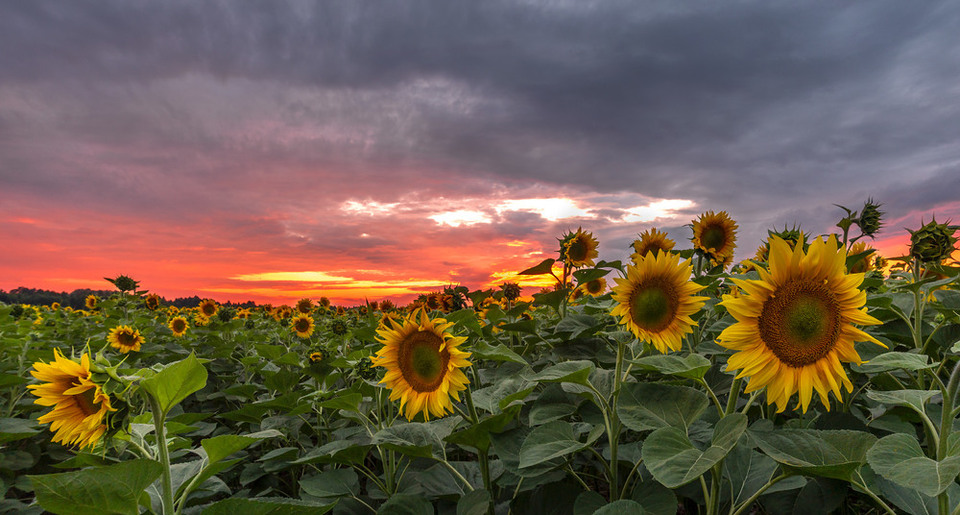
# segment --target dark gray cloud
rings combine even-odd
[[[801,223],[815,231],[828,230],[836,220],[833,203],[855,207],[870,195],[885,203],[893,218],[955,200],[960,150],[953,140],[960,130],[959,6],[952,2],[805,4],[760,2],[282,2],[5,2],[0,4],[0,178],[5,189],[115,210],[149,210],[156,217],[194,211],[271,213],[271,206],[335,205],[359,195],[388,203],[417,190],[422,197],[483,195],[533,182],[583,192],[634,192],[654,197],[692,199],[701,209],[729,210],[745,233],[759,234],[776,225]],[[504,217],[500,234],[529,235]],[[371,245],[378,240],[341,240],[338,246]],[[334,230],[316,230],[315,237],[335,240]],[[629,238],[618,234],[618,249]]]

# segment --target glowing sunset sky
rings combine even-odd
[[[580,226],[598,236],[602,260],[627,259],[629,242],[654,225],[689,248],[689,222],[705,210],[727,210],[740,226],[737,259],[750,258],[767,229],[798,224],[811,233],[829,232],[843,213],[834,203],[858,209],[869,196],[883,203],[888,225],[874,244],[887,256],[903,254],[906,230],[931,219],[960,221],[960,3],[867,2],[852,4],[765,2],[455,2],[441,0],[388,2],[2,2],[0,18],[0,290],[23,286],[62,290],[110,287],[103,277],[126,273],[167,298],[187,296],[280,303],[324,295],[346,304],[389,297],[399,302],[455,282],[474,289],[494,286],[555,253],[559,235]]]

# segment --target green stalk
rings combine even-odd
[[[956,400],[957,389],[960,384],[960,361],[958,361],[954,368],[949,381],[946,387],[942,392],[943,399],[940,432],[939,439],[937,443],[937,461],[945,460],[948,449],[949,443],[949,438],[953,425],[953,416],[954,404]],[[938,511],[940,515],[948,515],[950,512],[948,493],[945,491],[938,495]]]
[[[483,481],[484,487],[493,497],[494,493],[492,486],[489,466],[488,453],[486,449],[477,449],[477,453]],[[472,390],[468,384],[465,392],[465,396],[471,420],[474,425],[479,424],[479,417],[472,398]],[[488,503],[488,515],[494,515],[494,502]]]
[[[618,346],[615,370],[615,379],[614,390],[611,401],[609,405],[609,412],[606,418],[607,422],[607,434],[610,447],[610,501],[612,502],[620,499],[621,495],[618,473],[619,466],[618,457],[618,442],[620,430],[619,419],[616,411],[620,388],[622,382],[623,364],[625,348],[625,343],[618,341]]]
[[[160,463],[163,467],[161,479],[162,493],[162,511],[163,515],[172,515],[174,512],[174,507],[170,463],[169,452],[166,441],[165,434],[165,414],[163,413],[158,401],[148,394],[145,394],[149,402],[154,421],[158,455]]]

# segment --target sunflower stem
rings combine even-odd
[[[477,452],[484,488],[493,496],[494,494],[491,482],[487,449],[478,449]],[[472,424],[478,425],[480,421],[472,397],[472,389],[468,384],[465,393],[465,397],[469,412]],[[488,503],[488,515],[494,515],[494,502]]]
[[[161,479],[162,495],[161,501],[163,515],[173,515],[174,509],[172,485],[169,452],[167,445],[165,434],[165,416],[157,400],[149,394],[145,394],[151,409],[154,422],[156,436],[157,452],[160,463],[163,466]]]
[[[740,389],[743,379],[741,378],[737,378],[732,382],[730,393],[727,400],[727,404],[723,414],[726,415],[733,413],[736,408],[737,401],[739,397]]]
[[[606,417],[607,425],[607,433],[610,446],[610,501],[612,502],[620,499],[621,493],[618,474],[619,467],[618,454],[618,442],[620,430],[620,424],[616,409],[621,385],[623,378],[623,363],[626,344],[618,340],[617,355],[615,369],[615,381],[614,388],[609,405],[609,412]]]

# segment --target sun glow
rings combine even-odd
[[[458,227],[464,225],[470,226],[480,223],[489,223],[493,220],[483,212],[466,210],[458,210],[456,211],[450,211],[436,214],[428,217],[441,225],[447,225],[453,227]]]
[[[680,210],[693,208],[696,204],[692,201],[683,199],[664,199],[645,205],[625,209],[625,214],[622,220],[628,223],[635,223],[648,222],[663,218],[669,218],[677,215],[676,211]]]
[[[592,218],[596,217],[588,210],[582,209],[575,200],[567,198],[535,198],[531,199],[517,199],[505,200],[495,207],[497,213],[501,214],[505,211],[519,211],[536,213],[545,219],[551,221],[573,218]]]

